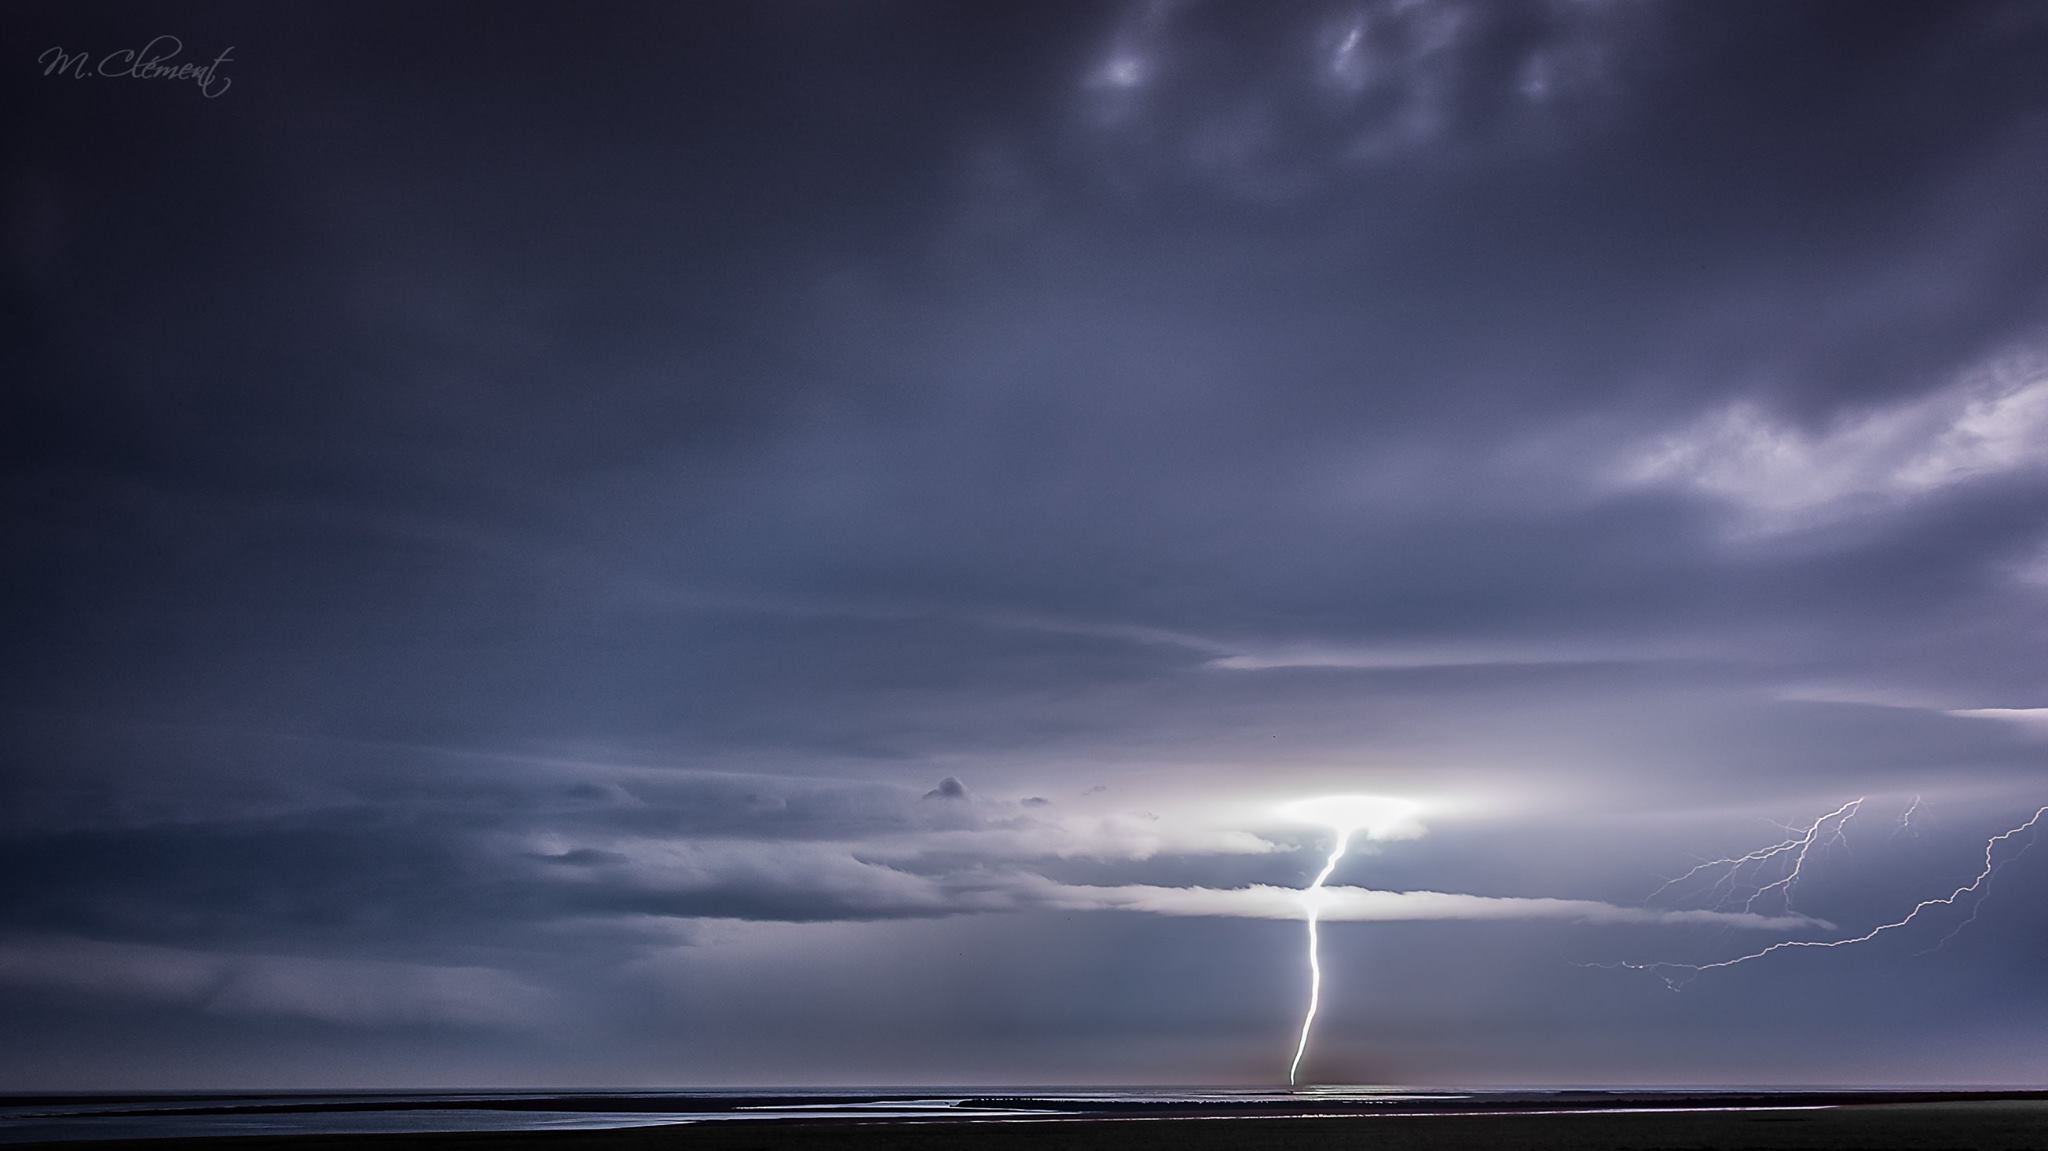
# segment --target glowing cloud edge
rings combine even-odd
[[[1833,929],[1833,923],[1812,916],[1695,909],[1659,909],[1576,899],[1471,895],[1424,890],[1390,891],[1360,887],[1326,886],[1316,890],[1319,919],[1332,922],[1388,922],[1565,920],[1598,924],[1705,925],[1762,930]],[[1041,894],[1044,904],[1060,910],[1125,911],[1176,917],[1238,918],[1285,921],[1307,919],[1303,890],[1269,885],[1223,888],[1134,885],[1107,886],[1059,885]]]

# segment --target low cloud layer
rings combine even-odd
[[[1700,925],[1783,932],[1834,926],[1808,917],[1707,910],[1674,910],[1623,906],[1588,900],[1485,896],[1427,891],[1384,891],[1332,885],[1315,894],[1321,919],[1340,922],[1410,922],[1440,920],[1499,920],[1554,919],[1593,924]],[[1111,888],[1064,887],[1054,898],[1060,907],[1077,910],[1130,910],[1164,915],[1291,919],[1305,919],[1304,894],[1299,890],[1261,886],[1233,889],[1126,886]]]
[[[0,985],[42,993],[66,993],[111,1001],[117,1007],[136,1001],[173,1005],[232,1016],[277,1017],[359,1027],[533,1024],[543,1021],[549,996],[539,988],[508,973],[487,968],[254,954],[219,953],[68,938],[30,938],[0,942]]]

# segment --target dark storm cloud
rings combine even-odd
[[[565,785],[554,776],[520,779],[520,764],[441,768],[422,783],[382,776],[328,777],[328,793],[206,816],[135,818],[103,804],[78,803],[15,829],[0,845],[0,869],[21,879],[4,898],[6,921],[22,930],[180,944],[343,947],[352,955],[444,960],[550,946],[550,934],[572,924],[600,931],[615,944],[673,942],[678,920],[717,918],[800,922],[956,915],[1043,903],[1023,865],[1059,858],[1133,859],[1162,849],[1158,835],[1111,820],[1066,823],[1013,802],[974,798],[950,776],[930,792],[868,783],[613,769],[609,778]],[[1177,850],[1270,851],[1273,846],[1248,835],[1165,844]]]
[[[1209,1029],[1176,1067],[1244,1076],[1227,1051],[1292,1001],[1230,1007],[1200,965],[1159,963],[1192,941],[1249,972],[1275,961],[1271,925],[1078,915],[1152,892],[1299,885],[1315,838],[1267,818],[1280,797],[1363,788],[1462,798],[1491,813],[1371,855],[1372,887],[1634,905],[1680,840],[1705,853],[1864,791],[1927,796],[1957,822],[1821,907],[1845,924],[1883,914],[2040,785],[2048,460],[2048,24],[2001,4],[1354,3],[540,9],[109,5],[20,13],[17,44],[105,51],[172,28],[198,56],[236,45],[227,94],[6,73],[17,124],[6,149],[0,499],[9,528],[0,794],[0,982],[91,1011],[97,986],[182,1019],[261,1016],[378,1027],[583,1025],[594,1076],[708,1075],[648,1037],[637,1003],[673,1027],[739,1035],[748,970],[773,970],[815,1022],[767,1022],[732,1071],[901,1010],[883,1065],[930,1069],[950,1011],[1017,1037],[994,1077],[1086,1063],[1078,1037],[1118,1033],[1145,1060],[1162,1028]],[[1608,989],[1517,966],[1474,1002],[1530,1031],[1432,1040],[1425,975],[1487,929],[1553,958],[1574,946],[1550,924],[1412,924],[1382,1015],[1417,1069],[1538,1060],[1528,1040],[1573,1010],[1600,1021],[1566,1046],[1585,1075],[1628,1065],[1629,1028]],[[942,955],[965,955],[1027,988],[1016,1016]],[[1738,1042],[1691,1016],[1707,1054],[1672,1077],[1718,1074]],[[1649,950],[1694,944],[1687,927],[1609,924]],[[455,1040],[453,1066],[508,1067]],[[906,987],[869,1003],[840,979]]]

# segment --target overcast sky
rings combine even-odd
[[[2048,1074],[2048,853],[2009,839],[1991,884],[1863,946],[1791,950],[1680,981],[1588,963],[1721,961],[1776,941],[1854,936],[1972,880],[1988,840],[2048,799],[2048,7],[2027,2],[763,3],[38,5],[9,10],[4,100],[0,769],[0,1085],[42,1087],[1283,1081],[1307,985],[1298,902],[1330,839],[1276,811],[1301,796],[1372,792],[1420,800],[1422,829],[1366,842],[1337,869],[1312,1079],[1394,1083],[2040,1083]],[[1791,891],[1767,868],[1658,886],[1701,861],[1766,847],[1859,796],[1853,820],[1823,827]],[[122,75],[162,35],[204,78]]]

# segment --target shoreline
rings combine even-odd
[[[225,1145],[235,1151],[334,1151],[344,1148],[408,1151],[502,1147],[540,1151],[638,1151],[657,1147],[708,1151],[934,1151],[957,1146],[1002,1151],[1247,1147],[1319,1151],[1370,1141],[1376,1151],[1451,1151],[1508,1146],[1559,1151],[1657,1147],[1786,1151],[1841,1147],[1904,1151],[1939,1148],[2036,1149],[2048,1147],[2048,1091],[1954,1092],[1642,1093],[1622,1097],[1526,1099],[1475,1107],[1466,1104],[1369,1108],[1301,1099],[1288,1108],[1113,1105],[1025,1114],[965,1106],[942,1114],[810,1117],[786,1114],[757,1118],[705,1111],[702,1100],[675,1100],[674,1110],[639,1109],[631,1113],[641,1125],[602,1128],[166,1135],[101,1139],[60,1138],[10,1144],[18,1148],[181,1151]],[[497,1111],[562,1111],[563,1096],[551,1095],[522,1108],[501,1097]],[[590,1101],[589,1113],[619,1116],[626,1097],[612,1095]],[[257,1116],[284,1112],[216,1109],[210,1115]],[[491,1110],[422,1104],[414,1110]],[[295,1103],[297,1114],[324,1108]]]

